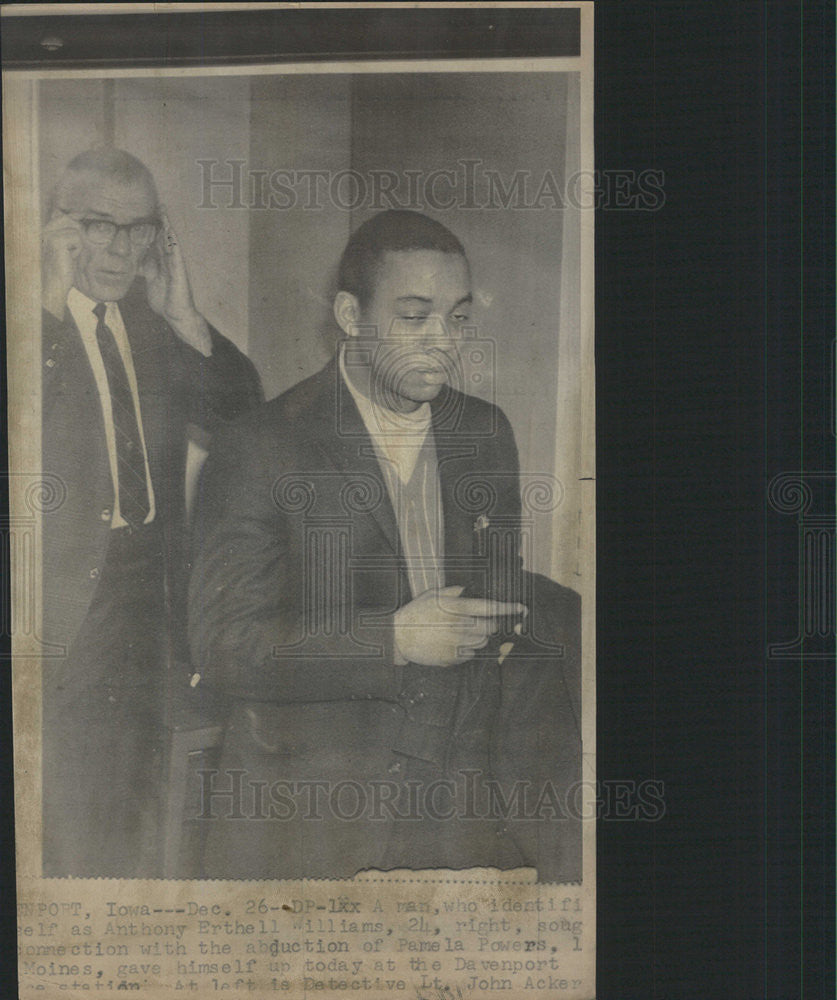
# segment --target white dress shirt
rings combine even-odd
[[[97,387],[104,425],[106,442],[114,494],[111,524],[112,528],[126,527],[127,523],[121,515],[119,504],[119,477],[111,398],[107,375],[96,335],[97,318],[93,311],[98,302],[88,297],[74,287],[68,294],[67,305],[81,336]],[[149,506],[149,512],[144,523],[153,522],[155,515],[155,504],[153,486],[150,474],[135,372],[132,355],[123,320],[117,303],[109,301],[106,305],[105,323],[112,331],[124,365],[134,405],[145,467]]]
[[[434,439],[431,429],[431,407],[426,402],[410,413],[395,412],[377,405],[355,388],[347,376],[341,347],[339,358],[340,372],[356,404],[375,448],[392,503],[407,564],[408,575],[413,597],[428,589],[444,586],[444,568],[439,558],[444,555],[444,525]]]

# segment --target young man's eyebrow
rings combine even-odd
[[[432,305],[433,299],[417,295],[405,295],[397,298],[396,301],[401,302],[418,302],[423,304]],[[473,300],[473,294],[469,293],[456,302],[453,308],[468,304],[472,304]]]

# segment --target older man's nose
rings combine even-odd
[[[108,248],[110,252],[122,257],[130,255],[132,247],[128,232],[126,229],[119,229],[115,234]]]

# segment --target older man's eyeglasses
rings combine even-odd
[[[83,229],[88,240],[92,245],[105,246],[109,245],[120,231],[126,231],[133,246],[139,248],[147,248],[153,243],[160,228],[160,223],[155,219],[147,219],[137,220],[129,224],[121,225],[109,220],[94,218],[82,218],[77,220]],[[73,214],[68,210],[60,209],[64,214],[69,215]]]

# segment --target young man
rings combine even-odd
[[[184,587],[186,430],[190,423],[210,433],[260,400],[259,380],[249,360],[208,324],[195,307],[183,258],[147,167],[129,153],[111,148],[88,151],[73,159],[56,187],[42,238],[43,472],[57,499],[43,514],[43,862],[45,875],[147,877],[158,875],[157,812],[162,751],[162,689],[166,665],[186,624],[176,616],[177,592]]]
[[[220,771],[204,784],[203,816],[209,821],[206,873],[214,877],[348,877],[365,868],[544,865],[545,877],[580,877],[578,826],[565,814],[553,825],[565,845],[548,861],[546,842],[523,815],[517,832],[498,808],[498,794],[517,794],[513,782],[537,780],[538,757],[561,790],[577,781],[580,744],[564,671],[577,667],[577,605],[566,590],[557,628],[570,658],[549,657],[534,641],[535,654],[521,667],[513,652],[529,610],[522,597],[540,606],[545,585],[522,573],[518,551],[520,508],[517,453],[511,428],[500,409],[456,389],[460,374],[456,343],[472,309],[469,268],[461,243],[443,225],[415,212],[396,211],[377,214],[352,235],[342,257],[333,313],[345,336],[327,367],[218,436],[205,468],[197,514],[199,546],[190,595],[190,636],[204,679],[237,698],[226,735]],[[551,718],[533,723],[532,712],[544,709]]]

